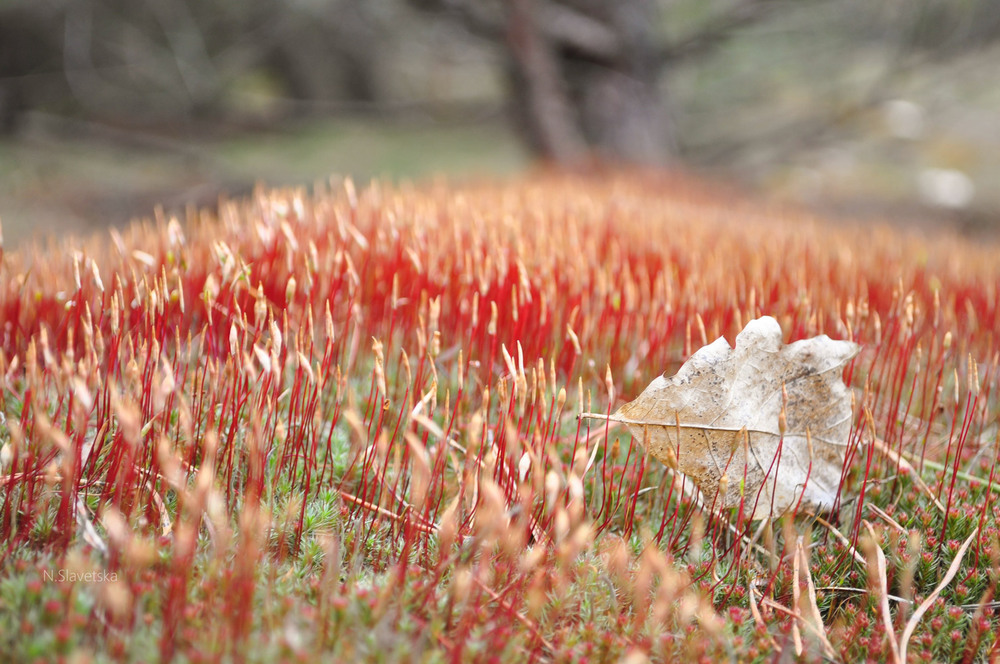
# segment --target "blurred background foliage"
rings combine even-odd
[[[121,224],[161,203],[169,209],[212,204],[221,194],[240,195],[260,180],[269,184],[305,184],[332,174],[421,178],[440,173],[462,177],[511,173],[541,160],[574,167],[599,161],[683,166],[844,217],[892,218],[918,224],[952,223],[965,232],[996,235],[1000,222],[1000,0],[372,0],[0,0],[0,215],[8,247],[34,234]]]

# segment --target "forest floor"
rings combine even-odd
[[[31,239],[69,232],[88,232],[111,226],[123,227],[132,219],[151,216],[157,204],[168,210],[183,210],[186,205],[213,206],[220,196],[238,197],[249,193],[255,184],[305,186],[334,174],[349,175],[360,181],[384,176],[393,179],[425,178],[435,174],[457,176],[510,174],[529,163],[518,141],[499,123],[442,126],[425,122],[380,122],[356,119],[317,120],[283,128],[248,131],[204,126],[192,131],[138,131],[38,117],[21,135],[0,141],[0,219],[8,248]]]
[[[678,135],[682,135],[681,164],[712,179],[725,179],[762,197],[802,205],[824,216],[867,223],[873,220],[926,230],[943,225],[979,239],[1000,237],[1000,95],[992,83],[1000,47],[888,74],[874,54],[859,53],[840,70],[813,71],[803,65],[799,45],[790,42],[761,52],[758,35],[750,34],[734,41],[729,51],[692,68],[680,69],[669,83]],[[172,212],[190,205],[213,206],[221,196],[240,197],[256,184],[305,186],[333,175],[348,175],[362,182],[374,177],[423,180],[439,175],[457,179],[510,175],[528,168],[532,161],[496,100],[472,109],[447,112],[432,109],[379,116],[340,115],[249,125],[232,122],[151,128],[129,128],[39,113],[27,114],[19,134],[0,138],[0,218],[7,249],[30,238],[91,231],[151,216],[157,204]],[[845,47],[825,32],[815,38],[833,41],[816,47],[842,54]],[[835,81],[824,87],[817,79]]]
[[[362,182],[374,177],[423,180],[439,175],[460,179],[509,175],[528,167],[532,161],[517,138],[504,123],[494,116],[484,121],[448,125],[424,121],[391,121],[356,118],[316,119],[286,127],[252,131],[204,126],[195,130],[152,133],[40,117],[17,137],[0,139],[0,219],[7,248],[14,248],[31,238],[40,239],[70,232],[86,234],[109,226],[122,227],[135,218],[150,217],[158,204],[168,211],[182,211],[186,205],[213,206],[221,196],[236,197],[247,194],[255,184],[306,186],[334,174],[349,175]],[[876,141],[820,150],[817,156],[801,155],[801,165],[771,164],[765,173],[751,174],[749,156],[725,166],[693,163],[694,168],[710,177],[727,179],[764,197],[804,206],[826,216],[865,223],[872,220],[925,229],[943,226],[980,239],[1000,236],[1000,202],[990,200],[990,191],[980,192],[974,206],[955,210],[928,205],[907,182],[919,177],[910,158],[891,159],[892,146]]]

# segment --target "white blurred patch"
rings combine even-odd
[[[824,187],[824,180],[822,174],[818,169],[800,166],[793,169],[791,176],[791,183],[794,193],[796,193],[800,199],[808,201],[818,197],[822,194]]]
[[[914,140],[921,138],[924,134],[926,122],[924,108],[913,102],[899,99],[886,102],[883,106],[884,118],[889,130],[895,137],[903,139]]]
[[[975,195],[975,187],[971,179],[961,171],[950,169],[929,168],[921,172],[918,179],[918,185],[921,197],[928,203],[940,207],[952,209],[962,209],[968,207]]]
[[[523,483],[527,477],[529,471],[531,466],[531,460],[530,456],[526,453],[524,453],[521,458],[519,462],[519,480]]]
[[[830,147],[821,151],[819,155],[819,165],[824,176],[832,176],[838,178],[845,178],[850,176],[855,172],[857,164],[857,158],[850,150],[840,147]]]

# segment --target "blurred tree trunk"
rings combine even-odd
[[[9,133],[14,131],[21,119],[22,113],[58,98],[63,92],[59,70],[62,58],[60,41],[48,30],[49,12],[16,5],[0,7],[0,133]]]
[[[604,158],[637,163],[660,164],[669,161],[674,151],[670,119],[664,103],[660,83],[659,46],[653,33],[656,19],[652,0],[628,0],[555,3],[547,0],[510,0],[506,39],[510,57],[509,69],[515,116],[531,144],[542,156],[561,163],[575,162],[589,150]]]
[[[510,57],[509,72],[514,114],[531,147],[543,156],[558,162],[571,162],[579,159],[585,149],[585,142],[578,128],[567,94],[555,45],[549,42],[542,33],[533,10],[533,0],[511,0],[507,39]]]
[[[661,71],[664,65],[663,50],[656,33],[658,15],[655,0],[496,0],[410,0],[416,7],[447,13],[459,19],[473,32],[505,46],[512,112],[520,130],[533,150],[542,157],[558,163],[575,163],[590,155],[616,161],[662,165],[671,160],[675,150],[671,124],[663,96]]]

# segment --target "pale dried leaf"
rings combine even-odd
[[[755,519],[780,515],[800,503],[819,509],[830,509],[836,499],[852,421],[850,392],[842,379],[842,369],[860,350],[854,342],[833,340],[824,335],[784,345],[779,323],[769,316],[751,321],[737,337],[734,349],[723,337],[695,352],[674,376],[658,376],[637,399],[622,406],[610,419],[623,422],[653,457],[691,477],[710,503],[719,509],[744,505],[745,512]]]

